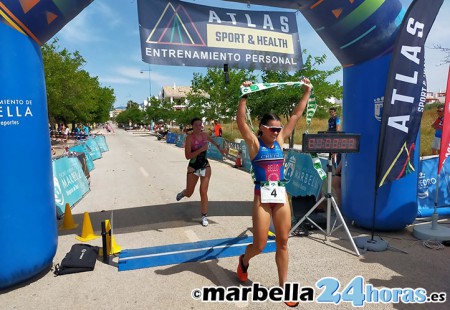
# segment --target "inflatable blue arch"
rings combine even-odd
[[[56,213],[54,199],[45,85],[40,47],[93,0],[2,0],[0,4],[0,35],[3,47],[0,51],[0,151],[1,184],[0,189],[0,243],[5,252],[0,257],[0,289],[11,286],[37,275],[51,265],[57,246]],[[361,133],[361,153],[346,155],[343,173],[343,213],[364,227],[371,227],[374,198],[376,153],[380,124],[375,117],[373,102],[384,95],[391,53],[401,20],[405,12],[398,0],[345,0],[325,1],[311,0],[297,1],[252,0],[251,3],[299,9],[344,67],[344,130],[348,132]],[[413,222],[417,213],[417,174],[413,173],[397,182],[382,187],[378,194],[376,213],[376,228],[384,230],[400,229]]]
[[[417,214],[417,186],[418,176],[415,172],[395,182],[385,185],[378,190],[375,210],[375,188],[378,142],[381,123],[376,112],[376,106],[384,96],[392,53],[402,20],[406,12],[399,0],[356,0],[352,1],[346,0],[327,1],[315,0],[294,1],[252,0],[252,4],[275,6],[299,10],[334,54],[343,67],[344,86],[343,103],[343,131],[361,134],[360,153],[344,154],[344,162],[342,174],[342,211],[345,217],[354,221],[360,226],[367,228],[374,226],[376,230],[399,230],[413,222]],[[416,152],[413,160],[417,168],[419,158]],[[236,2],[245,2],[247,1],[232,0]]]
[[[14,285],[32,277],[50,267],[56,251],[58,236],[54,195],[46,96],[42,57],[40,47],[93,0],[20,0],[1,0],[0,5],[0,35],[2,46],[0,53],[0,174],[0,243],[3,249],[0,259],[0,289]]]

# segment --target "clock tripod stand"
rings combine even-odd
[[[357,256],[361,255],[360,254],[356,245],[353,239],[342,215],[340,211],[336,201],[332,194],[332,153],[328,153],[327,170],[327,193],[323,196],[321,198],[290,230],[289,235],[291,236],[296,229],[301,224],[306,220],[310,222],[320,230],[324,235],[325,239],[330,236],[334,232],[340,228],[343,227],[354,249]],[[326,228],[325,230],[316,223],[309,217],[314,211],[325,199],[327,201],[326,220]],[[305,152],[316,152],[317,150],[308,149],[308,144],[304,144],[309,140],[304,136],[315,136],[313,135],[303,135],[303,148]],[[332,208],[335,213],[337,218],[332,222],[334,222],[332,227],[331,222],[331,216]],[[358,147],[350,152],[357,152],[359,149],[359,136],[357,143]],[[337,134],[331,134],[327,137],[337,137]],[[340,225],[335,226],[338,220],[340,221]],[[313,144],[309,144],[310,147]]]

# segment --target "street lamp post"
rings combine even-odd
[[[148,72],[149,88],[149,94],[148,101],[150,102],[152,94],[151,77],[151,68],[149,63],[148,68],[149,69],[142,69],[141,68],[140,73],[143,73],[147,71]]]

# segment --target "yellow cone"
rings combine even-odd
[[[91,222],[90,217],[88,212],[85,212],[84,215],[83,223],[82,232],[81,236],[76,236],[76,239],[84,242],[87,241],[89,241],[101,237],[99,236],[94,234],[93,228]]]
[[[65,208],[65,212],[63,220],[63,224],[59,226],[59,230],[70,230],[75,228],[78,227],[78,224],[75,224],[73,218],[71,211],[71,209],[69,203],[66,203]]]
[[[117,254],[121,252],[121,247],[117,245],[114,237],[112,233],[112,228],[109,220],[105,220],[105,226],[107,234],[106,233],[107,249],[107,253],[110,255]]]

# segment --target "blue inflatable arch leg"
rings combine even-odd
[[[361,134],[361,150],[359,154],[346,154],[342,174],[342,209],[345,216],[355,221],[359,225],[371,229],[375,218],[375,229],[386,230],[401,229],[413,222],[417,214],[417,172],[389,185],[385,185],[378,191],[375,216],[373,216],[375,196],[376,161],[380,123],[376,118],[375,101],[384,96],[391,55],[401,22],[406,11],[399,0],[381,1],[350,1],[346,0],[324,1],[313,0],[295,1],[252,0],[251,3],[299,10],[312,26],[344,67],[343,131]],[[418,163],[418,154],[414,154],[414,161]],[[238,0],[232,0],[238,2],[247,2]]]
[[[1,147],[0,158],[0,243],[3,249],[0,258],[0,289],[16,284],[36,275],[51,265],[57,246],[57,224],[54,200],[48,119],[44,78],[40,47],[28,37],[0,22],[0,35],[3,47],[0,51],[0,143]]]

